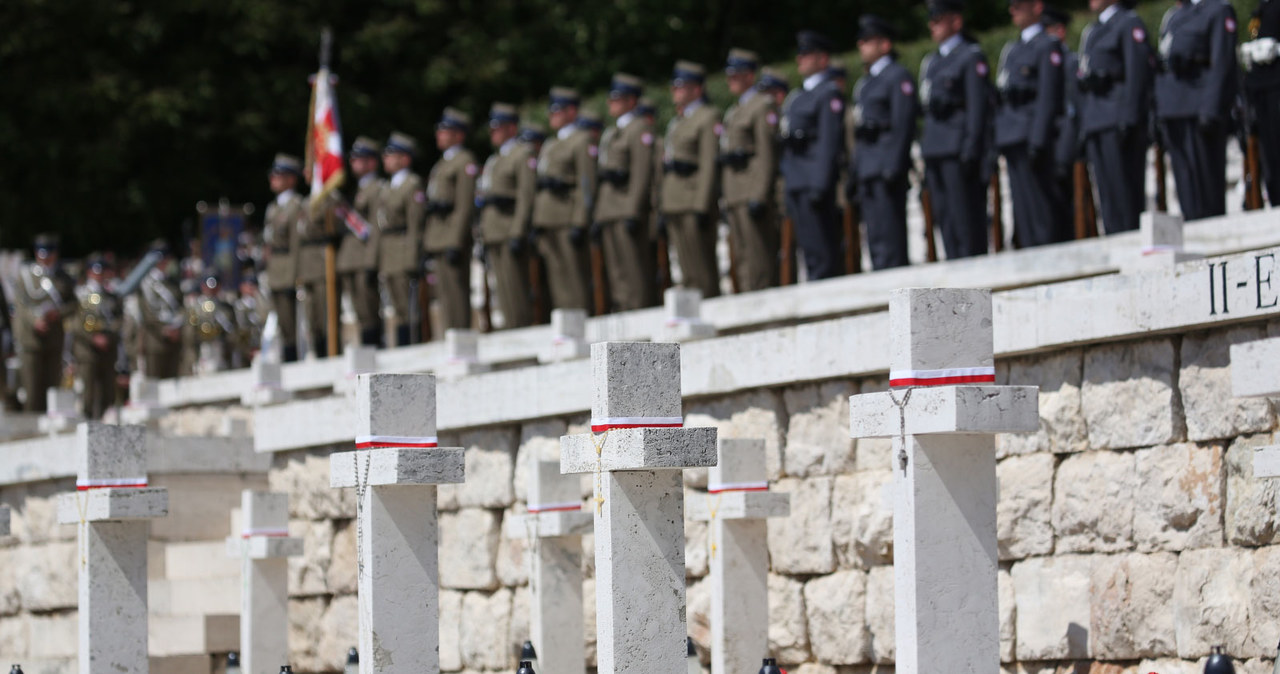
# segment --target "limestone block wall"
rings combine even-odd
[[[998,440],[1001,658],[1010,673],[1175,674],[1199,672],[1212,645],[1225,645],[1243,673],[1270,672],[1280,634],[1280,527],[1276,484],[1251,478],[1251,448],[1272,442],[1277,413],[1267,400],[1233,400],[1229,380],[1228,345],[1279,333],[1280,324],[1257,321],[1226,328],[1084,347],[999,361],[998,382],[1039,385],[1042,421],[1040,433]],[[767,650],[791,671],[807,674],[855,674],[893,671],[893,522],[884,487],[892,478],[888,440],[850,440],[847,431],[847,396],[885,388],[885,379],[856,379],[765,389],[685,402],[686,425],[715,425],[724,437],[764,437],[773,489],[791,493],[791,517],[769,522],[771,625]],[[441,666],[446,673],[514,670],[516,649],[528,634],[527,568],[523,544],[500,535],[503,518],[524,511],[524,465],[529,455],[557,456],[559,435],[586,430],[585,415],[441,435],[441,444],[466,446],[467,483],[441,487]],[[328,449],[276,454],[269,485],[292,495],[292,534],[306,538],[306,557],[290,561],[292,663],[298,672],[339,671],[345,650],[356,641],[354,496],[328,487]],[[686,521],[689,630],[704,650],[709,641],[708,539],[705,524]],[[588,656],[594,658],[594,590],[591,536],[584,538]],[[705,498],[705,470],[686,470],[687,499]],[[590,494],[590,475],[583,477],[583,495]]]

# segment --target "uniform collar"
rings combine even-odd
[[[635,118],[634,110],[625,113],[617,119],[616,123],[617,129],[625,129]]]
[[[939,53],[944,57],[948,56],[953,51],[962,44],[964,39],[961,33],[956,33],[942,42],[939,46]]]
[[[505,157],[513,150],[516,145],[517,141],[516,137],[513,137],[503,142],[499,149],[499,154]]]
[[[567,123],[556,132],[557,139],[561,140],[567,140],[577,129],[576,123]]]
[[[1104,24],[1120,10],[1120,5],[1118,2],[1111,5],[1105,9],[1099,14],[1099,18],[1098,20],[1100,24]]]
[[[1038,35],[1043,32],[1043,24],[1036,22],[1025,28],[1021,32],[1021,41],[1024,43],[1028,43]]]
[[[297,196],[297,192],[291,188],[278,194],[276,200],[277,205],[282,206],[286,205],[290,201]]]
[[[826,80],[826,74],[825,70],[809,76],[803,80],[803,89],[806,91],[811,91]]]
[[[372,182],[377,180],[378,176],[376,171],[371,171],[361,176],[358,183],[361,188]]]
[[[462,147],[460,144],[449,147],[444,151],[443,156],[443,160],[447,161],[453,158],[461,151]]]
[[[875,61],[869,69],[869,74],[874,77],[879,75],[886,68],[892,63],[892,57],[886,54]]]
[[[696,99],[685,106],[681,112],[681,116],[685,118],[689,117],[701,107],[704,103],[702,99]]]
[[[409,169],[405,168],[397,172],[391,179],[391,185],[393,188],[401,185],[408,179],[409,173]]]
[[[738,101],[739,105],[744,105],[752,99],[758,92],[755,87],[749,87],[740,97]]]

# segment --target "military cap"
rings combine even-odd
[[[393,131],[390,136],[386,144],[384,153],[401,153],[411,155],[416,155],[417,149],[417,142],[413,137],[403,133]]]
[[[582,128],[593,129],[603,129],[603,121],[599,114],[592,110],[588,109],[580,112],[576,121],[577,125]]]
[[[705,68],[700,64],[689,61],[681,60],[676,62],[673,71],[672,86],[681,86],[687,84],[702,84],[705,80]]]
[[[114,269],[114,263],[108,256],[100,252],[96,252],[89,255],[86,259],[85,263],[86,269],[95,273],[101,273],[110,269]]]
[[[748,50],[738,48],[734,48],[729,51],[726,63],[725,71],[729,74],[733,74],[737,72],[749,71],[753,72],[757,70],[759,66],[759,58],[756,53]]]
[[[1061,25],[1068,26],[1071,21],[1071,16],[1066,12],[1057,7],[1046,4],[1043,9],[1041,19],[1041,23],[1046,26]]]
[[[848,78],[848,67],[842,59],[836,59],[832,58],[829,62],[826,72],[829,77],[836,78]]]
[[[832,41],[824,35],[816,31],[808,30],[802,30],[797,33],[797,52],[803,54],[817,52],[829,53],[835,50]]]
[[[56,234],[44,233],[36,236],[34,240],[34,249],[38,252],[54,252],[58,250],[60,241]]]
[[[656,115],[656,106],[652,99],[645,97],[639,97],[635,110],[636,114],[644,116],[645,115]]]
[[[864,14],[859,19],[859,27],[857,38],[860,41],[875,38],[884,38],[892,40],[895,36],[895,32],[893,28],[885,19],[873,14]]]
[[[786,92],[790,87],[788,79],[784,73],[771,67],[764,67],[761,71],[761,76],[759,81],[756,86],[762,90],[775,89],[779,89]]]
[[[928,0],[928,15],[931,20],[947,14],[954,13],[962,13],[965,6],[963,0]]]
[[[258,284],[257,278],[255,274],[251,273],[247,273],[242,275],[240,281],[241,284],[247,284],[257,286]]]
[[[437,125],[437,129],[451,129],[466,132],[470,127],[471,123],[471,119],[470,115],[455,108],[451,107],[446,107],[443,112],[440,120]]]
[[[380,143],[366,136],[358,136],[352,144],[351,153],[352,157],[376,157],[382,152],[382,147]]]
[[[574,89],[566,87],[556,86],[550,90],[549,108],[553,111],[557,111],[569,106],[578,106],[580,102],[580,94]]]
[[[168,243],[165,239],[161,238],[160,239],[156,239],[151,242],[148,247],[148,252],[157,252],[166,256],[170,254],[170,248]]]
[[[218,286],[218,277],[214,274],[206,274],[201,285],[211,290],[216,290]]]
[[[623,96],[634,96],[638,97],[642,94],[643,88],[643,82],[638,77],[625,73],[615,73],[611,81],[610,90],[609,94],[610,98],[617,98]]]
[[[526,120],[520,123],[519,132],[519,139],[525,142],[538,142],[544,140],[547,135],[547,127],[541,123],[534,121]]]
[[[514,105],[506,103],[496,102],[491,105],[489,116],[489,124],[492,129],[506,123],[518,123],[519,118],[517,109]]]
[[[296,157],[288,154],[280,153],[275,156],[271,168],[271,172],[276,173],[291,173],[300,177],[302,176],[302,168],[301,161]]]

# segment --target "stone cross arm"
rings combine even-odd
[[[902,435],[973,433],[1033,432],[1039,428],[1038,388],[1034,386],[957,385],[912,389],[909,397],[902,391],[887,391],[850,396],[850,435],[855,438],[895,437]]]
[[[80,463],[75,493],[63,494],[59,498],[57,512],[59,522],[63,524],[94,522],[141,520],[168,516],[168,491],[164,488],[150,486],[146,470],[144,427],[140,426],[119,426],[90,422],[77,426],[77,443]]]

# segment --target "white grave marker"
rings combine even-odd
[[[78,409],[78,396],[74,390],[52,387],[46,390],[46,413],[38,419],[38,426],[40,431],[51,435],[61,433],[73,427],[83,419]]]
[[[355,392],[358,375],[375,372],[377,368],[377,349],[371,346],[361,345],[348,345],[344,347],[342,358],[342,377],[335,382],[334,389],[336,393],[344,393]]]
[[[478,354],[478,333],[472,329],[447,329],[445,333],[446,359],[438,369],[438,374],[442,377],[450,379],[478,373],[486,372],[491,369],[489,365],[479,361]]]
[[[436,438],[436,381],[433,375],[367,374],[358,377],[356,451],[336,453],[330,457],[331,487],[357,489],[357,546],[360,673],[431,674],[439,672],[439,602],[437,484],[463,482],[464,468],[463,448],[438,448]]]
[[[242,560],[241,616],[240,623],[240,650],[242,669],[248,674],[272,674],[288,661],[288,624],[287,559],[303,554],[303,539],[288,537],[288,494],[243,490],[238,532],[233,518],[232,536],[228,540],[228,554]]]
[[[90,422],[77,427],[78,473],[76,493],[61,495],[58,502],[58,522],[78,525],[79,551],[79,586],[78,605],[80,674],[146,674],[148,666],[147,548],[151,519],[168,515],[168,490],[148,486],[143,428],[139,426],[119,426]]]
[[[1280,397],[1280,378],[1277,365],[1280,360],[1280,338],[1269,338],[1230,346],[1230,363],[1233,395],[1237,397]],[[1253,478],[1271,478],[1280,477],[1280,446],[1273,445],[1255,448],[1253,460]]]
[[[990,291],[971,289],[903,289],[890,294],[890,342],[896,346],[891,358],[890,391],[850,396],[851,435],[855,438],[893,437],[894,493],[894,532],[897,668],[898,674],[932,674],[936,672],[993,672],[999,669],[999,624],[997,604],[996,469],[993,433],[1035,431],[1038,427],[1038,396],[1036,386],[995,386]]]
[[[540,356],[541,362],[557,362],[585,358],[590,355],[590,345],[586,339],[586,311],[581,309],[554,309],[551,313],[552,339],[548,352]]]
[[[283,388],[282,379],[282,364],[278,361],[269,358],[261,351],[252,361],[250,365],[250,371],[252,382],[251,388],[242,394],[241,401],[244,406],[274,405],[291,400],[293,396],[291,392]]]
[[[1123,273],[1130,273],[1152,269],[1170,269],[1175,265],[1189,260],[1200,259],[1203,255],[1184,252],[1184,221],[1181,215],[1148,211],[1141,214],[1139,232],[1141,246],[1136,255],[1131,251],[1116,251],[1113,257]]]
[[[701,290],[678,287],[672,287],[664,291],[664,328],[660,331],[661,341],[681,342],[707,338],[715,336],[716,330],[714,326],[702,320],[700,306],[702,295]]]
[[[585,670],[584,618],[582,609],[583,577],[581,566],[581,535],[591,532],[593,516],[582,509],[579,476],[561,475],[558,461],[539,460],[535,455],[529,465],[528,514],[509,517],[504,525],[508,538],[523,538],[528,541],[530,561],[531,638],[541,666],[548,672],[567,674],[583,674]]]
[[[716,464],[716,430],[712,428],[683,428],[680,382],[680,348],[678,344],[605,342],[591,345],[593,384],[592,433],[562,436],[561,472],[594,474],[594,533],[597,583],[597,641],[599,674],[674,673],[685,668],[686,621],[682,469]],[[538,651],[544,661],[548,654]]]
[[[768,552],[766,536],[766,517],[786,517],[790,512],[788,494],[769,492],[764,439],[720,438],[718,464],[709,469],[707,495],[692,498],[690,509],[693,520],[710,521],[709,558],[712,587],[711,630],[711,674],[736,674],[755,670],[768,649]]]

